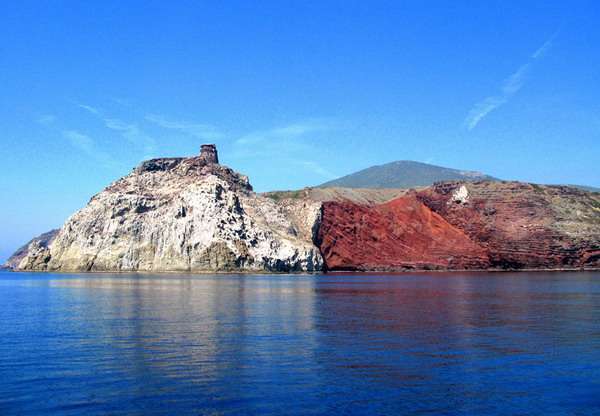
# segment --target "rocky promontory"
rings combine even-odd
[[[320,204],[309,201],[297,201],[284,208],[271,199],[254,193],[247,177],[219,164],[215,145],[203,145],[200,156],[185,158],[160,158],[144,162],[125,177],[118,180],[93,197],[85,207],[70,217],[49,244],[31,243],[16,268],[20,270],[64,271],[183,271],[192,272],[215,271],[314,271],[322,269],[322,257],[312,241],[320,216]]]

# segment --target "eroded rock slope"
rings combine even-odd
[[[319,244],[328,270],[400,270],[425,269],[575,269],[600,267],[600,195],[565,186],[544,186],[515,182],[495,182],[484,181],[475,183],[447,182],[409,193],[384,204],[367,206],[346,202],[332,201],[324,203],[322,223],[319,233]]]
[[[325,202],[323,206],[323,215],[318,241],[329,270],[393,270],[416,269],[452,269],[483,268],[487,267],[487,256],[485,250],[475,243],[460,229],[451,225],[440,216],[418,201],[413,193],[380,205],[366,206],[350,202]]]
[[[471,183],[449,182],[435,185],[418,193],[418,199],[451,224],[459,228],[488,251],[490,267],[515,269],[532,268],[567,268],[600,267],[600,194],[583,191],[572,187],[560,186],[546,186],[517,182],[479,182]]]

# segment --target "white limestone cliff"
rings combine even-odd
[[[156,159],[144,162],[129,175],[120,179],[92,198],[88,205],[69,218],[48,246],[32,243],[17,267],[21,270],[72,271],[186,271],[190,272],[239,271],[311,272],[322,269],[322,258],[313,241],[320,217],[320,203],[305,200],[291,201],[282,204],[253,192],[247,178],[219,164],[214,146],[203,146],[201,155],[197,157]]]

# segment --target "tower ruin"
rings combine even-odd
[[[215,144],[203,144],[202,146],[201,144],[200,158],[206,162],[207,164],[211,164],[212,163],[217,164],[219,163],[217,150]]]

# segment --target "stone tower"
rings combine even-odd
[[[217,150],[215,144],[203,144],[202,146],[201,144],[200,158],[206,162],[207,164],[211,164],[212,163],[217,164],[219,163]]]

